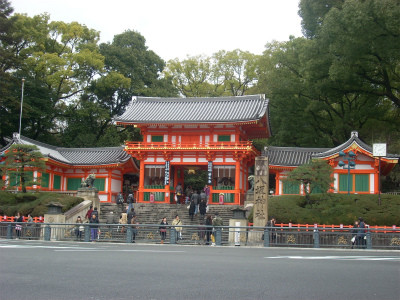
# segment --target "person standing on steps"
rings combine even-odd
[[[90,221],[93,210],[93,205],[90,205],[90,207],[85,216],[85,219],[88,221]]]
[[[201,218],[205,218],[204,217],[207,211],[207,207],[206,200],[201,200],[199,206],[199,207]]]
[[[210,188],[207,184],[206,184],[203,190],[206,196],[206,202],[207,206],[209,204]]]
[[[190,201],[189,210],[189,217],[191,220],[192,222],[193,220],[193,219],[195,211],[195,205],[194,200],[192,200]]]
[[[161,222],[159,228],[161,239],[161,244],[164,244],[165,238],[166,240],[167,227],[168,223],[166,217],[164,217]]]
[[[183,189],[181,183],[178,183],[176,187],[175,188],[176,198],[177,200],[176,199],[177,204],[181,204],[182,199]]]
[[[194,190],[193,195],[192,193],[191,200],[195,201],[194,202],[195,207],[195,211],[194,214],[196,215],[198,213],[199,209],[198,204],[199,206],[199,193],[198,195],[197,190]]]
[[[129,213],[129,211],[133,208],[134,198],[133,194],[132,193],[128,195],[127,202],[128,204],[127,213]]]
[[[127,216],[127,224],[131,224],[132,218],[136,216],[136,214],[133,207],[132,207],[128,213]]]

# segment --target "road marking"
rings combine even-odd
[[[167,250],[133,249],[120,249],[114,248],[116,249],[102,248],[87,247],[79,246],[62,246],[40,245],[26,245],[4,244],[0,244],[0,248],[13,249],[51,249],[58,252],[62,251],[65,252],[90,252],[88,251],[97,252],[133,252],[156,253],[182,253],[187,252],[182,250]]]
[[[56,250],[54,251],[61,252],[66,252],[83,251],[87,251],[106,252],[134,252],[153,253],[183,253],[187,251],[182,251],[170,250],[172,251],[164,250],[148,250],[128,249],[97,249],[91,248],[93,249],[62,249]]]
[[[273,257],[265,257],[263,258],[272,259],[285,259],[304,260],[348,260],[369,261],[400,261],[400,256],[277,256]]]

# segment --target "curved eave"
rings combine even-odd
[[[47,154],[46,159],[48,162],[50,158],[50,163],[57,166],[65,168],[96,168],[94,167],[103,168],[118,168],[132,160],[132,164],[134,165],[133,159],[131,157],[121,161],[117,162],[101,162],[90,164],[69,163],[65,162],[51,156],[52,155],[48,155]]]

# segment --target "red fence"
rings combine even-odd
[[[332,232],[337,231],[339,231],[336,229],[342,229],[346,231],[353,228],[353,226],[351,225],[346,225],[342,224],[338,225],[332,224],[333,225],[319,224],[305,224],[282,223],[278,224],[275,224],[275,227],[279,227],[287,229],[288,228],[296,229],[304,231],[314,230],[316,228],[325,232],[331,230]],[[366,225],[366,227],[370,229],[371,232],[384,232],[382,233],[392,232],[393,229],[396,229],[396,225],[390,226],[376,226],[378,225],[372,226]],[[253,223],[249,223],[249,227],[253,225]],[[375,229],[377,230],[372,230]]]
[[[0,222],[16,222],[16,220],[17,218],[13,216],[9,217],[10,216],[2,216],[4,217],[0,217]],[[36,223],[43,223],[44,221],[44,217],[40,216],[41,217],[33,217],[33,222]],[[28,218],[27,217],[23,217],[23,222],[27,222]]]

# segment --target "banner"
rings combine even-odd
[[[169,185],[170,168],[170,161],[165,161],[165,168],[164,181],[164,185]]]
[[[207,183],[208,185],[212,185],[212,170],[213,166],[212,165],[212,161],[209,161],[208,164],[208,168]]]

